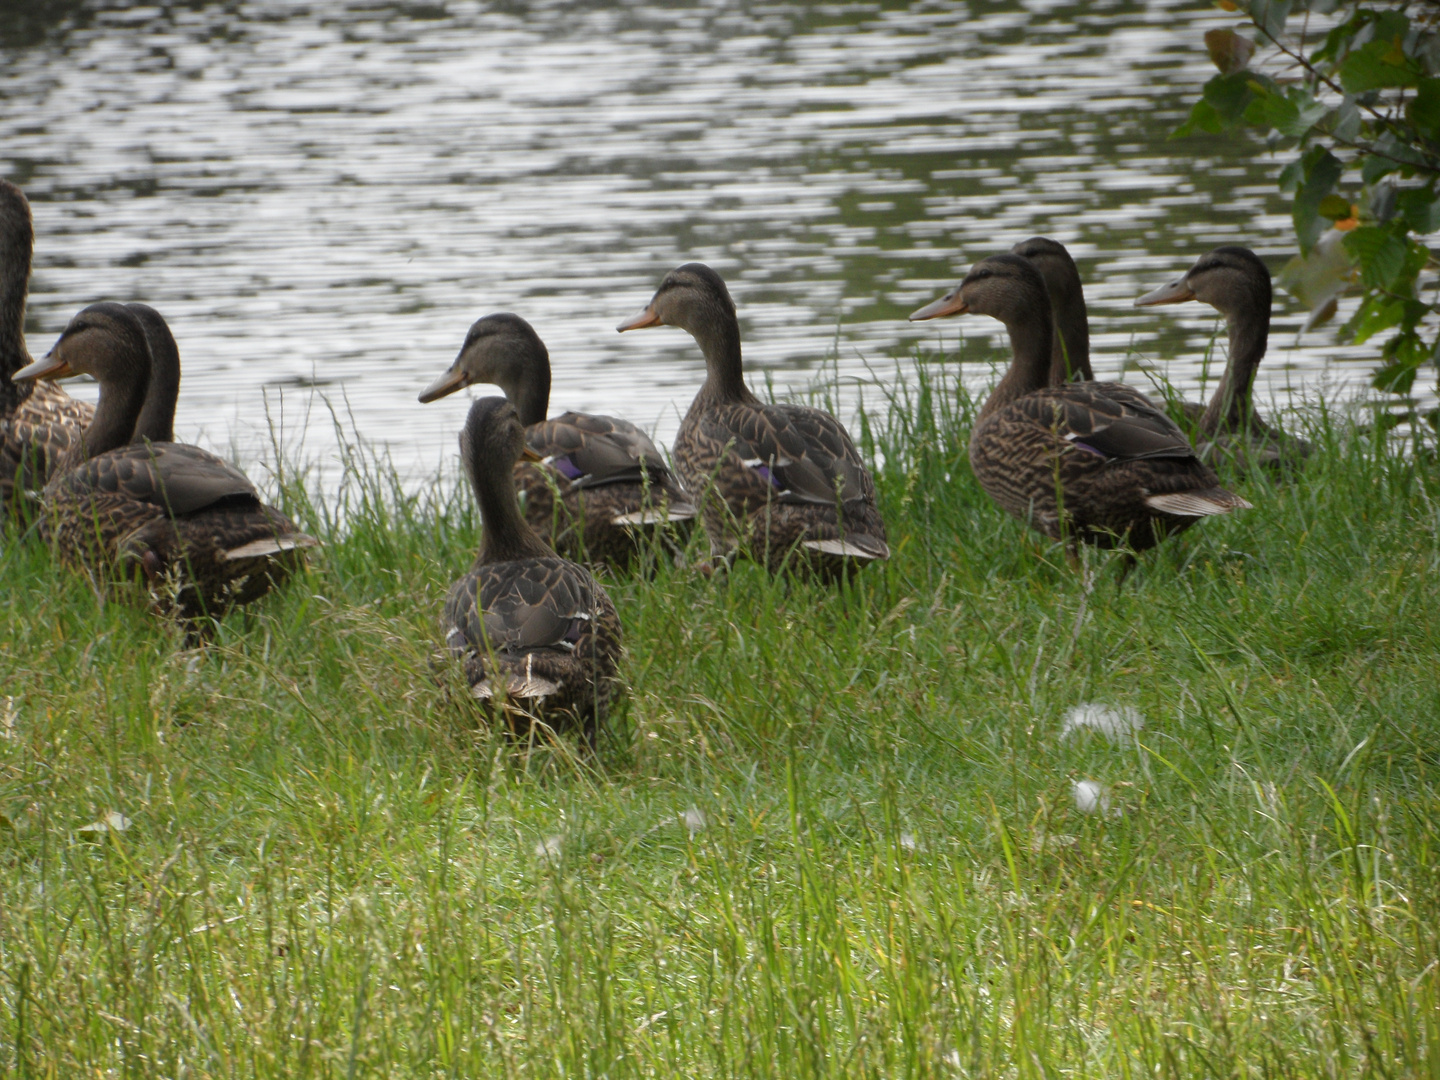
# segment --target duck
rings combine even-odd
[[[1044,279],[1051,305],[1053,326],[1051,363],[1049,371],[1049,386],[1072,381],[1095,381],[1090,359],[1088,315],[1083,290],[1083,284],[1074,260],[1064,245],[1050,238],[1037,236],[1016,244],[1011,251],[1030,260]]]
[[[633,563],[644,550],[643,534],[658,527],[683,529],[698,512],[651,438],[628,420],[571,411],[546,419],[552,375],[547,347],[529,322],[514,313],[502,312],[487,315],[473,323],[452,366],[418,396],[422,403],[433,402],[474,383],[496,384],[514,405],[525,428],[527,446],[539,456],[539,462],[517,461],[514,474],[526,520],[560,553],[619,569]]]
[[[478,554],[471,569],[451,585],[444,604],[443,629],[449,650],[461,663],[474,698],[504,707],[512,722],[535,718],[558,729],[578,725],[592,743],[616,690],[623,635],[617,611],[605,589],[583,565],[558,555],[522,515],[514,479],[516,462],[540,457],[527,445],[528,432],[514,404],[499,396],[474,400],[460,436],[461,456],[479,508],[483,527]]]
[[[1008,252],[979,261],[955,290],[909,315],[912,322],[965,313],[987,314],[1005,323],[1012,349],[1012,364],[979,411],[968,445],[972,468],[982,488],[1003,509],[1053,540],[1063,540],[1072,559],[1077,555],[1079,541],[1105,549],[1122,545],[1140,553],[1205,516],[1225,514],[1251,506],[1246,500],[1222,487],[1213,469],[1203,462],[1175,422],[1140,392],[1122,383],[1088,381],[1048,386],[1053,332],[1050,301],[1043,278],[1030,259]]]
[[[63,457],[94,418],[94,407],[75,399],[58,386],[15,381],[15,374],[33,362],[24,340],[25,309],[33,252],[34,230],[29,204],[21,188],[0,178],[0,511],[7,514],[19,510],[26,501],[26,493],[40,491]]]
[[[144,580],[153,608],[191,622],[261,598],[302,564],[304,551],[319,545],[277,510],[264,504],[255,488],[240,470],[200,447],[163,439],[171,433],[179,380],[179,349],[160,349],[152,357],[141,317],[124,304],[104,302],[87,306],[72,319],[48,355],[16,373],[16,381],[90,374],[100,382],[100,399],[93,418],[43,490],[39,533],[68,561],[95,577]],[[151,391],[163,400],[150,415],[156,418],[154,428],[138,429]]]
[[[1201,454],[1208,460],[1231,462],[1240,474],[1257,467],[1276,472],[1297,467],[1310,453],[1309,443],[1269,425],[1254,408],[1252,395],[1255,373],[1266,352],[1273,294],[1270,273],[1263,261],[1249,248],[1225,244],[1201,256],[1184,275],[1135,299],[1137,308],[1198,300],[1217,309],[1228,320],[1229,356],[1223,375],[1208,405],[1186,401],[1179,406],[1193,428]]]
[[[828,579],[844,575],[890,555],[884,522],[879,512],[873,480],[843,425],[828,412],[804,405],[762,403],[745,384],[736,307],[720,274],[702,263],[687,263],[668,273],[646,308],[617,326],[621,332],[664,325],[684,328],[695,338],[706,360],[706,378],[680,425],[672,451],[682,480],[690,492],[702,492],[702,518],[713,558],[730,561],[742,550],[774,571],[805,567]]]

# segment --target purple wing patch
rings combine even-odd
[[[1103,452],[1088,444],[1078,440],[1072,439],[1072,445],[1087,452],[1103,458],[1107,456]]]
[[[547,460],[549,464],[572,482],[584,476],[584,471],[577,466],[569,456],[556,456]]]
[[[784,490],[784,485],[774,473],[769,465],[765,463],[763,459],[756,458],[746,460],[742,463],[754,470],[759,476],[776,489]],[[783,461],[777,464],[787,463]]]

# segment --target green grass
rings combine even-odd
[[[382,460],[353,455],[341,493],[324,505],[287,478],[285,502],[328,545],[307,576],[251,611],[229,615],[204,653],[146,613],[98,598],[37,543],[5,537],[0,576],[0,1076],[270,1077],[623,1076],[1440,1076],[1440,538],[1440,484],[1432,456],[1373,439],[1321,409],[1302,432],[1320,451],[1296,484],[1243,483],[1254,511],[1201,525],[1145,557],[1120,590],[1105,565],[1089,598],[1060,553],[988,504],[965,463],[970,407],[947,368],[930,364],[859,432],[873,455],[895,558],[839,590],[772,579],[743,563],[724,583],[670,571],[610,585],[626,627],[628,695],[592,759],[572,745],[519,744],[490,732],[449,664],[435,667],[441,597],[475,550],[477,517],[455,479],[403,492]],[[1137,747],[1059,735],[1065,710],[1087,700],[1135,706],[1148,720]],[[1113,813],[1084,816],[1071,797],[1079,778],[1107,785]],[[111,811],[131,820],[124,832],[79,831]]]

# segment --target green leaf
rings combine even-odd
[[[1302,138],[1327,114],[1326,106],[1318,102],[1303,88],[1297,87],[1282,91],[1273,84],[1267,85],[1253,78],[1250,87],[1255,96],[1245,110],[1245,119],[1260,127],[1272,127],[1289,137]]]
[[[1440,205],[1433,187],[1406,189],[1397,193],[1396,202],[1399,215],[1415,234],[1424,236],[1440,230]]]
[[[1272,38],[1278,38],[1282,33],[1292,5],[1290,0],[1251,0],[1248,10],[1253,21]]]
[[[1409,32],[1409,19],[1399,12],[1388,11],[1377,14],[1361,12],[1372,16],[1373,35],[1357,48],[1352,49],[1339,65],[1340,82],[1347,94],[1387,88],[1418,86],[1422,72],[1419,62],[1406,52],[1403,44]]]
[[[1347,142],[1353,142],[1360,132],[1361,114],[1353,96],[1346,95],[1335,109],[1329,124],[1329,129],[1335,138]]]
[[[1403,166],[1393,158],[1383,153],[1371,153],[1364,157],[1361,168],[1362,182],[1367,185],[1373,184],[1380,179],[1389,174],[1400,170]]]
[[[1348,199],[1336,194],[1331,194],[1324,197],[1320,202],[1317,209],[1319,216],[1334,221],[1346,219],[1351,216],[1352,205]]]
[[[1344,240],[1344,246],[1360,267],[1362,283],[1370,288],[1391,289],[1392,284],[1404,269],[1407,253],[1405,241],[1394,235],[1388,228],[1375,226],[1357,228],[1347,234]]]
[[[1410,122],[1422,136],[1432,139],[1440,138],[1440,78],[1433,77],[1420,80],[1415,97],[1407,105],[1407,117]]]
[[[1302,253],[1308,253],[1326,228],[1318,213],[1319,205],[1332,191],[1341,174],[1342,164],[1324,146],[1314,146],[1301,159],[1304,178],[1295,195],[1292,214]]]
[[[1202,99],[1193,106],[1188,121],[1177,130],[1172,137],[1180,137],[1199,131],[1215,134],[1234,126],[1243,120],[1247,109],[1256,98],[1256,89],[1266,92],[1275,85],[1266,77],[1244,70],[1212,77],[1204,87]]]
[[[1217,28],[1206,31],[1204,40],[1211,59],[1222,74],[1228,74],[1245,68],[1255,49],[1255,43],[1228,28]]]
[[[1343,244],[1343,234],[1333,230],[1327,230],[1308,255],[1296,255],[1287,263],[1278,276],[1278,284],[1312,312],[1305,327],[1306,331],[1333,317],[1336,298],[1356,280],[1353,261]]]
[[[1346,326],[1346,330],[1356,344],[1362,344],[1376,334],[1400,325],[1405,315],[1405,303],[1403,299],[1387,297],[1383,294],[1371,294],[1365,298]]]
[[[1304,177],[1304,166],[1302,160],[1298,159],[1293,161],[1283,169],[1278,179],[1278,185],[1281,192],[1286,195],[1293,195],[1297,190]]]
[[[1403,362],[1395,362],[1379,370],[1372,378],[1372,385],[1379,390],[1402,395],[1408,394],[1412,387],[1416,377],[1418,365],[1413,365]]]

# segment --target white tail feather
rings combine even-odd
[[[305,534],[292,534],[287,536],[272,538],[262,538],[223,552],[222,559],[228,561],[234,561],[246,559],[279,555],[289,551],[321,546],[319,541]]]
[[[644,509],[614,516],[611,523],[620,526],[645,526],[692,519],[695,514],[694,508],[688,510],[672,509],[663,510],[657,509]]]
[[[823,554],[852,558],[873,559],[888,557],[888,549],[881,551],[866,548],[842,539],[803,540],[802,547]]]
[[[558,692],[560,688],[558,683],[536,676],[525,677],[514,675],[506,675],[503,689],[506,696],[517,699],[538,700]],[[491,700],[495,695],[495,687],[492,678],[487,678],[472,686],[471,691],[473,696],[481,700]]]
[[[1148,496],[1145,500],[1146,505],[1156,510],[1177,516],[1197,517],[1224,514],[1234,510],[1251,508],[1251,504],[1239,496],[1232,495],[1230,500],[1223,501],[1198,492],[1183,492]]]

